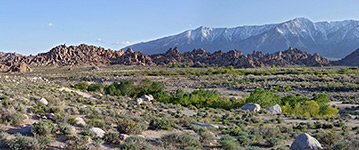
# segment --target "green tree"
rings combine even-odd
[[[281,104],[281,97],[279,95],[275,94],[269,90],[266,90],[262,88],[257,88],[250,96],[246,101],[248,103],[256,103],[260,105],[261,107],[266,108],[276,104]]]
[[[303,111],[304,115],[307,115],[309,117],[314,117],[319,115],[319,106],[317,102],[313,100],[309,101],[306,101],[303,107]]]

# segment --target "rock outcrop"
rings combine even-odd
[[[342,59],[338,61],[332,63],[335,65],[339,65],[352,66],[359,66],[359,49],[356,50]]]
[[[261,108],[259,104],[249,103],[247,104],[246,104],[240,108],[242,109],[240,110],[247,110],[251,112],[256,112],[260,111]]]
[[[19,64],[14,64],[10,66],[7,72],[14,73],[21,73],[32,72],[32,69],[25,63],[17,63]]]
[[[282,112],[282,110],[280,106],[281,105],[276,104],[276,105],[271,106],[266,109],[266,111],[267,111],[272,114],[278,114]]]
[[[318,140],[306,133],[303,133],[296,137],[296,138],[292,144],[290,148],[292,150],[321,150],[324,148],[321,145],[318,141]]]
[[[8,71],[9,70],[9,66],[2,64],[0,64],[0,71]]]
[[[226,66],[231,65],[237,68],[245,68],[262,67],[274,65],[279,66],[293,65],[316,66],[324,66],[329,65],[329,61],[317,54],[312,55],[308,53],[295,48],[290,48],[287,50],[269,54],[254,51],[252,54],[244,55],[241,51],[233,50],[225,53],[220,50],[213,53],[206,52],[204,49],[195,49],[190,52],[180,53],[179,48],[170,49],[164,53],[160,54],[147,55],[140,52],[135,52],[130,48],[124,52],[124,50],[114,51],[110,49],[106,50],[104,48],[82,44],[78,46],[72,46],[60,45],[52,49],[46,53],[41,53],[35,56],[15,56],[7,57],[0,62],[1,64],[5,64],[8,66],[21,63],[25,63],[32,66],[47,66],[51,65],[58,66],[72,66],[85,64],[94,66],[99,65],[121,64],[124,65],[166,65],[183,63],[190,64],[194,66]]]

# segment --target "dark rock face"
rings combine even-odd
[[[32,69],[25,63],[18,63],[20,64],[15,64],[11,66],[10,67],[8,71],[8,72],[13,73],[21,73],[32,72]]]
[[[273,65],[280,66],[293,65],[316,66],[322,66],[329,65],[329,61],[317,54],[311,55],[308,53],[295,48],[290,48],[287,50],[269,54],[254,51],[252,54],[244,55],[241,51],[233,50],[225,53],[220,50],[213,53],[207,52],[203,49],[195,49],[190,52],[180,53],[177,47],[173,49],[171,48],[164,53],[160,54],[147,55],[140,52],[135,52],[129,48],[125,53],[122,49],[118,51],[106,50],[100,47],[92,46],[82,44],[78,46],[71,46],[61,45],[54,48],[46,53],[41,53],[35,56],[16,56],[3,60],[3,64],[10,66],[24,63],[35,66],[47,66],[51,65],[60,66],[70,66],[86,64],[94,66],[101,65],[119,64],[128,65],[163,65],[183,63],[189,63],[195,66],[210,66],[214,67],[219,66],[226,66],[231,65],[237,68],[248,68],[269,66]]]
[[[359,66],[359,49],[356,50],[347,56],[340,60],[339,61],[333,62],[333,64],[338,65],[353,66]]]

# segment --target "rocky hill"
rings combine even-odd
[[[12,59],[16,57],[22,57],[22,55],[21,54],[13,53],[8,53],[0,52],[0,62],[3,62],[9,59]]]
[[[81,65],[85,64],[90,65],[108,65],[112,64],[135,65],[164,65],[184,63],[189,63],[195,66],[226,66],[231,65],[237,68],[244,68],[261,67],[274,65],[281,66],[294,65],[317,66],[322,66],[329,65],[329,61],[317,54],[312,55],[308,53],[295,48],[290,48],[287,50],[265,55],[263,52],[257,52],[255,51],[251,54],[246,55],[237,50],[232,50],[228,52],[217,51],[213,53],[207,52],[203,49],[195,49],[190,52],[180,53],[178,48],[170,48],[167,52],[160,54],[147,55],[140,52],[135,52],[130,48],[125,51],[123,50],[115,51],[94,46],[90,46],[83,44],[77,46],[71,46],[61,45],[56,47],[45,53],[41,53],[35,56],[21,56],[7,57],[9,58],[4,60],[1,62],[9,67],[19,65],[17,64],[25,63],[31,66],[66,66]],[[3,68],[7,68],[5,65]]]
[[[336,64],[334,65],[338,65],[353,66],[359,66],[359,49],[356,49],[356,50],[347,56],[340,60],[332,63]]]
[[[106,50],[104,48],[93,46],[89,46],[85,44],[82,44],[78,46],[72,46],[60,45],[55,47],[46,53],[41,53],[35,56],[20,56],[14,57],[5,61],[6,64],[10,64],[23,62],[29,65],[38,66],[46,66],[51,65],[66,66],[86,64],[109,64],[115,59],[119,57],[123,54],[123,51],[114,51],[110,49]]]
[[[237,68],[244,68],[261,67],[274,65],[281,66],[294,65],[317,66],[322,66],[329,65],[329,61],[322,57],[317,54],[311,55],[308,53],[295,48],[290,48],[287,50],[282,52],[278,52],[271,54],[265,54],[262,52],[257,52],[255,51],[251,54],[245,55],[240,51],[236,50],[232,50],[226,53],[219,51],[212,53],[207,52],[203,49],[195,49],[190,52],[186,52],[181,54],[176,47],[175,49],[169,49],[165,54],[159,54],[151,55],[152,60],[156,64],[162,64],[185,63],[198,64],[210,66],[226,66],[231,65]]]
[[[203,48],[210,52],[221,50],[225,52],[235,49],[241,50],[245,54],[250,54],[254,50],[262,51],[265,53],[273,53],[287,48],[291,46],[307,51],[312,54],[318,53],[326,57],[341,58],[349,54],[351,50],[359,47],[359,21],[355,20],[333,21],[313,22],[306,18],[295,18],[295,19],[280,23],[251,26],[240,26],[232,28],[219,28],[203,27],[203,26],[193,30],[188,30],[176,35],[169,36],[151,41],[138,43],[125,48],[131,48],[135,51],[141,51],[146,54],[164,53],[168,49],[172,47],[178,47],[183,52],[190,51],[194,48]]]

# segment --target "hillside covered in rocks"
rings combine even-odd
[[[166,65],[184,63],[188,63],[195,66],[226,66],[231,65],[237,68],[245,68],[262,67],[274,65],[279,66],[295,65],[314,66],[325,66],[331,63],[326,59],[317,54],[312,55],[304,51],[294,48],[289,48],[288,50],[276,52],[271,54],[253,51],[253,53],[246,55],[236,49],[225,53],[220,50],[213,53],[207,52],[203,49],[195,49],[190,52],[180,53],[178,48],[170,49],[165,53],[159,54],[148,55],[141,52],[134,52],[130,48],[125,51],[123,49],[116,51],[109,49],[105,49],[101,47],[91,46],[84,44],[77,46],[72,46],[60,45],[55,47],[46,53],[41,53],[35,56],[24,56],[13,53],[0,53],[0,63],[2,64],[2,68],[11,68],[11,66],[20,64],[21,62],[31,66],[70,66],[87,64],[88,65],[109,65],[113,64],[134,65]]]

